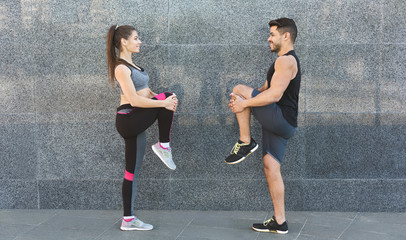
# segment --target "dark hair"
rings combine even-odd
[[[126,25],[120,26],[116,25],[112,25],[109,29],[107,35],[106,47],[107,69],[109,81],[114,87],[114,70],[117,65],[121,63],[127,65],[129,64],[125,61],[120,59],[118,54],[122,47],[121,44],[121,38],[128,39],[132,33],[136,29],[132,26]],[[115,52],[117,48],[118,52]]]
[[[293,19],[285,18],[278,18],[280,19],[272,20],[269,23],[269,27],[276,26],[277,26],[277,30],[282,34],[288,32],[289,32],[293,43],[294,43],[297,36],[297,28],[295,23]]]

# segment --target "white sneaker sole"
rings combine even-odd
[[[135,230],[140,231],[148,231],[153,229],[154,228],[148,229],[144,228],[130,227],[121,227],[119,228],[123,231],[131,231]]]
[[[226,163],[231,165],[236,164],[241,162],[252,153],[256,151],[259,145],[257,144],[250,152],[249,154],[248,154],[244,157],[234,162],[226,162]]]
[[[273,231],[266,229],[258,229],[253,227],[251,228],[255,231],[262,232],[268,232],[272,233],[283,234],[283,235],[288,233],[288,229],[287,231],[283,231],[279,230]]]
[[[159,155],[157,150],[155,149],[154,145],[152,145],[152,149],[153,151],[160,159],[169,169],[174,170],[176,169],[176,166],[173,168],[170,167],[163,158]]]

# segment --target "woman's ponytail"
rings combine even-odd
[[[132,26],[126,25],[119,26],[116,24],[117,25],[112,25],[109,29],[107,35],[106,47],[107,69],[109,82],[114,86],[114,72],[116,65],[124,61],[120,61],[119,55],[118,54],[119,52],[116,52],[116,48],[119,51],[121,50],[121,38],[128,39],[132,33],[136,29]]]
[[[109,29],[107,35],[106,48],[107,68],[108,77],[110,84],[114,85],[114,70],[118,59],[116,51],[116,47],[114,44],[114,36],[116,31],[117,25],[112,25]]]

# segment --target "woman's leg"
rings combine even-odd
[[[153,145],[152,149],[154,152],[161,160],[166,166],[172,170],[176,169],[175,163],[173,162],[171,149],[169,144],[170,140],[170,133],[172,125],[173,120],[174,112],[166,109],[167,108],[159,108],[158,117],[157,115],[158,120],[159,136],[159,142]],[[164,100],[173,94],[168,92],[164,92],[155,96],[153,99],[160,100]]]
[[[136,194],[137,178],[141,166],[145,151],[146,141],[146,136],[145,131],[155,120],[158,114],[157,109],[145,109],[133,108],[129,105],[127,109],[123,106],[118,109],[116,124],[118,131],[125,141],[125,174],[122,186],[122,194],[123,200],[124,216],[121,227],[122,230],[150,230],[154,227],[149,224],[145,224],[134,216],[134,199]]]
[[[139,172],[140,167],[141,169],[142,161],[144,156],[146,144],[146,138],[145,131],[134,138],[129,138],[125,139],[125,154],[126,162],[125,171],[125,175],[122,188],[123,201],[124,211],[124,216],[134,216],[133,206],[136,193],[137,179]]]
[[[159,111],[157,118],[158,118],[159,138],[160,143],[166,143],[170,142],[170,134],[173,121],[174,112],[169,110],[165,108],[160,108]],[[165,92],[157,95],[152,99],[160,100],[164,100],[168,97],[172,95],[173,95],[173,93]]]

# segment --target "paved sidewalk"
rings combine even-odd
[[[406,240],[406,213],[359,213],[347,212],[343,213],[337,212],[286,212],[289,226],[289,234],[281,235],[270,233],[259,233],[251,230],[252,222],[261,222],[269,217],[267,212],[245,211],[163,211],[149,210],[137,211],[138,218],[154,225],[154,231],[119,231],[121,211],[65,210],[0,210],[0,240],[70,240],[74,239],[83,240],[139,240],[241,240],[261,240],[265,239],[308,240],[340,239],[363,240]]]

